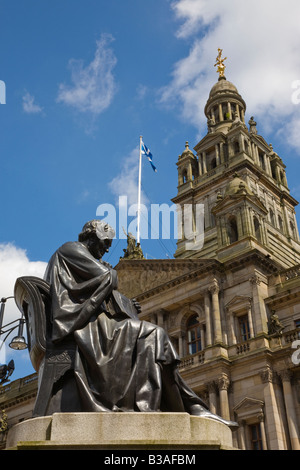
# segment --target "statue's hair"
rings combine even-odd
[[[86,240],[96,235],[99,239],[113,239],[115,235],[115,231],[114,230],[110,225],[105,222],[100,220],[95,219],[86,223],[83,227],[81,232],[78,237],[78,240],[81,242]]]

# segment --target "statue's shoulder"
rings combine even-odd
[[[73,256],[76,254],[85,253],[87,252],[87,248],[80,242],[76,241],[72,241],[64,243],[58,250],[57,249],[59,255],[66,257],[69,256]]]

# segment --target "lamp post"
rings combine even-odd
[[[0,348],[2,347],[5,341],[14,329],[18,328],[17,336],[14,336],[9,344],[10,347],[15,350],[22,350],[27,348],[27,344],[23,334],[24,323],[26,322],[23,316],[20,318],[4,325],[3,324],[4,315],[6,303],[7,300],[15,297],[12,296],[4,298],[5,297],[1,298],[0,315],[0,340],[2,335],[7,334],[2,342],[1,340]],[[6,365],[0,365],[0,385],[8,381],[8,377],[13,373],[14,369],[14,361],[12,360]]]

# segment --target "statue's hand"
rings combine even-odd
[[[142,309],[140,304],[138,304],[140,303],[135,300],[137,299],[132,299],[132,301],[138,313],[141,313]]]

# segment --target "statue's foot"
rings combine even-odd
[[[222,423],[226,425],[233,431],[237,430],[239,426],[236,422],[229,420],[227,420],[219,416],[212,413],[208,410],[201,406],[202,405],[195,404],[190,407],[189,413],[194,416],[198,416],[214,420]]]

